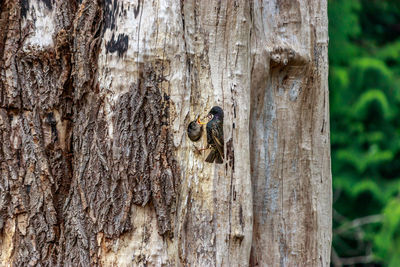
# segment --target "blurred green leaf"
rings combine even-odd
[[[388,101],[385,94],[381,91],[376,89],[371,89],[361,94],[354,106],[353,111],[355,117],[361,120],[365,119],[372,114],[368,113],[371,109],[371,106],[375,104],[377,108],[373,109],[375,113],[371,115],[378,117],[380,119],[390,119],[391,115],[392,115]]]
[[[392,79],[393,79],[392,74],[390,70],[383,61],[378,59],[370,58],[362,57],[364,58],[359,58],[352,61],[350,71],[349,69],[351,80],[351,87],[358,92],[362,91],[369,88],[378,88],[382,90],[387,90],[391,87]]]
[[[400,266],[399,200],[400,188],[400,29],[400,1],[390,0],[329,0],[329,30],[330,38],[329,53],[330,69],[329,84],[330,90],[332,165],[334,197],[334,231],[333,246],[339,257],[355,257],[366,256],[369,260],[372,252],[373,264],[388,266]],[[383,220],[350,227],[354,222],[383,214]]]
[[[388,266],[400,266],[400,203],[400,199],[396,198],[390,201],[385,208],[383,214],[384,214],[384,218],[381,230],[375,237],[374,241],[374,245],[376,249],[376,256],[383,261],[389,259]]]

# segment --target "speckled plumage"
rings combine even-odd
[[[207,157],[205,161],[211,163],[215,162],[219,164],[223,163],[224,153],[224,145],[223,124],[223,120],[224,114],[222,108],[218,107],[219,106],[215,106],[210,110],[209,115],[212,115],[212,119],[208,122],[206,127],[207,135],[207,144],[211,147],[211,151]]]

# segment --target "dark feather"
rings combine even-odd
[[[208,122],[206,127],[207,133],[207,142],[211,149],[212,150],[206,159],[206,163],[207,162],[213,163],[214,161],[217,163],[223,163],[224,153],[224,146],[223,123],[223,110],[219,107],[214,107],[210,112],[213,116],[212,120]]]
[[[212,150],[211,151],[205,160],[205,161],[209,163],[213,163],[215,159],[216,155],[216,153],[214,149]]]
[[[217,126],[211,129],[211,134],[213,141],[213,145],[221,156],[223,159],[224,155],[223,138],[223,131],[221,123],[219,123],[215,125]]]

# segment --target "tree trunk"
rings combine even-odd
[[[327,73],[327,1],[283,0],[261,1],[166,1],[92,0],[74,1],[52,0],[3,0],[0,5],[0,176],[0,257],[1,265],[140,266],[328,266],[330,258],[331,228],[331,184]],[[208,152],[198,154],[194,148],[206,147],[205,135],[198,144],[191,142],[186,135],[187,124],[199,114],[206,115],[214,104],[224,108],[225,164],[211,164],[204,161]]]

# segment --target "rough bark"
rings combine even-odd
[[[166,1],[91,0],[75,1],[50,0],[6,0],[0,3],[0,231],[0,265],[133,266],[329,266],[331,234],[331,188],[327,72],[327,24],[326,1],[309,0],[237,1]],[[199,143],[192,143],[186,136],[187,124],[199,114],[206,114],[214,104],[224,108],[225,163],[220,165],[204,163],[207,153],[199,154],[193,148],[207,145],[204,136]]]

